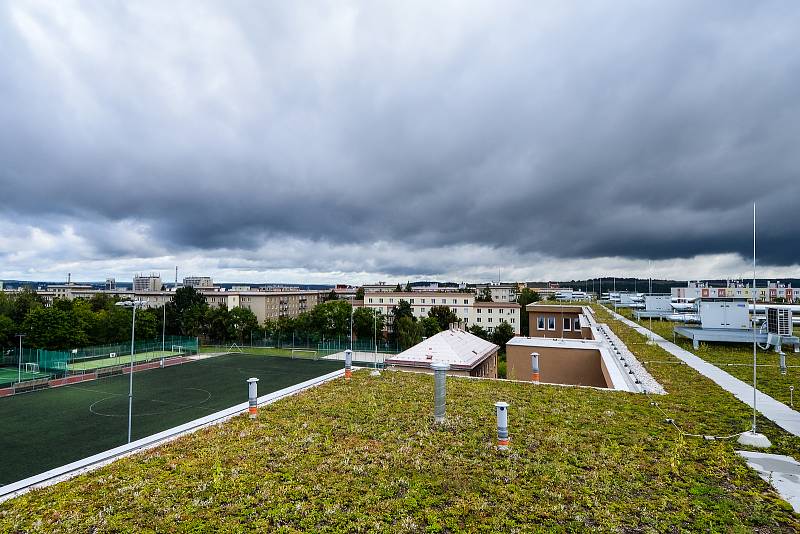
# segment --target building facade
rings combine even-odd
[[[207,276],[192,276],[183,278],[183,283],[184,287],[192,287],[197,289],[208,288],[213,288],[214,286],[212,278]]]
[[[508,322],[516,335],[520,333],[520,305],[513,303],[475,302],[475,294],[470,292],[451,292],[447,291],[439,292],[430,291],[398,292],[365,292],[363,303],[358,301],[353,304],[357,307],[364,306],[381,312],[387,319],[387,330],[392,331],[391,316],[392,309],[399,305],[402,300],[409,303],[414,317],[420,319],[428,316],[430,309],[435,306],[447,306],[457,315],[463,327],[467,328],[476,324],[491,332],[502,322]]]
[[[137,292],[146,291],[160,291],[162,288],[162,284],[161,275],[152,272],[150,275],[136,275],[133,279],[133,291]]]
[[[775,302],[800,303],[800,288],[793,288],[792,286],[768,281],[767,287],[757,287],[754,292],[750,284],[736,283],[730,283],[725,287],[711,287],[707,284],[701,283],[691,283],[686,287],[671,287],[671,296],[677,298],[695,299],[700,298],[743,298],[751,300],[755,297],[758,302]]]
[[[518,295],[518,284],[514,283],[507,283],[491,282],[489,283],[475,285],[475,293],[479,296],[487,289],[491,292],[492,300],[495,302],[504,302],[502,303],[516,302]]]

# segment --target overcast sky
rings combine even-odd
[[[508,2],[499,1],[227,2],[29,2],[17,0],[0,5],[0,277],[38,280],[130,278],[134,272],[160,271],[166,277],[208,274],[221,281],[325,283],[438,279],[466,280],[539,280],[621,275],[693,278],[752,275],[752,202],[758,203],[760,277],[800,276],[800,41],[798,1]]]

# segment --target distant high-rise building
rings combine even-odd
[[[105,290],[109,291],[113,291],[116,290],[116,283],[115,278],[107,278],[105,282]]]
[[[210,288],[214,287],[212,278],[205,276],[192,276],[190,277],[184,277],[183,282],[184,287],[203,288]]]
[[[162,287],[161,275],[156,273],[152,273],[149,275],[136,275],[133,279],[133,291],[160,291]]]

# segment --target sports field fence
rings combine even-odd
[[[65,350],[49,350],[23,347],[21,353],[19,348],[5,350],[0,359],[0,388],[22,382],[45,382],[50,379],[59,378],[101,370],[109,374],[116,368],[129,364],[131,360],[131,343],[120,343]],[[193,355],[199,353],[199,342],[197,337],[168,336],[163,339],[135,342],[133,355],[134,365],[172,357]]]

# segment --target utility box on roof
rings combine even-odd
[[[699,306],[700,319],[702,328],[707,329],[750,329],[749,309],[746,299],[739,300],[727,299],[725,300],[701,300]]]
[[[645,295],[645,311],[672,311],[671,300],[671,295]]]

